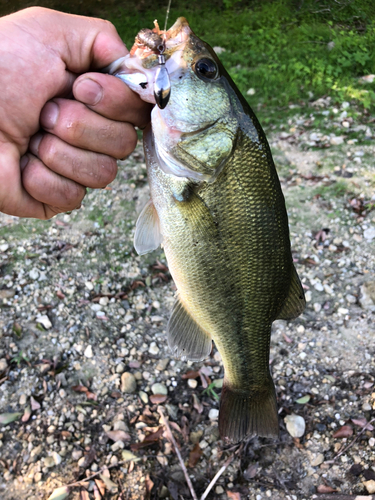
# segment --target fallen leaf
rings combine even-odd
[[[104,474],[100,474],[100,477],[103,481],[105,485],[107,490],[112,494],[117,493],[118,489],[118,485],[115,483],[103,473]]]
[[[16,335],[16,336],[20,338],[22,334],[22,327],[18,324],[20,323],[15,322],[13,325],[13,331]]]
[[[203,411],[203,405],[200,401],[196,394],[194,392],[193,395],[193,406],[197,411],[200,415]]]
[[[356,425],[362,428],[364,428],[364,426],[367,430],[372,431],[374,430],[374,427],[366,420],[367,419],[363,417],[361,418],[355,419],[351,419],[352,422]]]
[[[82,385],[78,385],[76,386],[72,386],[71,388],[73,391],[82,393],[83,392],[88,392],[88,388]]]
[[[311,398],[310,395],[306,395],[294,401],[297,403],[300,404],[305,404],[309,402]]]
[[[168,460],[161,451],[159,451],[156,456],[156,458],[159,463],[162,467],[167,467],[168,465]]]
[[[21,421],[25,423],[26,422],[30,419],[31,415],[31,410],[30,406],[27,406],[25,409],[24,413],[22,417]]]
[[[70,492],[69,488],[67,486],[63,486],[65,487],[56,488],[48,499],[49,500],[63,500],[67,498],[69,496]]]
[[[129,441],[131,438],[129,434],[122,430],[117,430],[113,431],[110,431],[106,432],[106,434],[111,440],[115,442],[122,441],[122,442]]]
[[[352,427],[348,425],[345,425],[343,426],[335,432],[333,434],[333,438],[344,438],[349,437],[353,435],[353,431]]]
[[[31,408],[34,412],[35,411],[41,408],[41,406],[32,396],[30,398]]]
[[[203,450],[200,448],[199,443],[196,443],[194,447],[190,452],[189,456],[188,467],[195,467],[203,453]]]
[[[0,424],[2,425],[6,425],[19,419],[23,414],[19,412],[15,413],[6,413],[0,414]]]
[[[97,395],[89,391],[87,392],[86,393],[86,397],[88,400],[92,400],[96,401],[97,399]]]
[[[155,432],[147,435],[143,441],[138,443],[134,443],[130,446],[132,451],[136,451],[140,449],[151,445],[156,443],[162,437],[163,431],[163,426],[162,426]]]
[[[59,290],[56,292],[56,296],[61,300],[65,299],[65,296],[63,292]]]
[[[99,490],[95,483],[94,482],[93,488],[94,500],[102,500],[102,496],[103,496],[99,491]]]
[[[150,400],[152,404],[160,404],[164,403],[167,399],[168,397],[167,395],[157,394],[153,394],[149,396],[149,400]]]
[[[317,492],[320,493],[332,493],[337,491],[337,490],[329,486],[323,485],[319,485],[317,488]]]
[[[200,375],[200,371],[190,370],[181,376],[182,379],[195,379],[199,377]]]
[[[257,463],[253,463],[255,464],[250,464],[247,468],[243,473],[244,478],[248,481],[252,479],[257,475],[259,467],[259,464]]]
[[[94,447],[92,447],[86,455],[83,464],[80,466],[84,469],[86,469],[92,464],[96,457],[96,451]]]
[[[132,461],[136,462],[140,460],[140,458],[139,458],[128,450],[123,450],[122,453],[122,460],[125,461]]]
[[[236,500],[241,500],[241,497],[239,492],[235,492],[227,490],[226,493],[229,499]]]
[[[89,493],[85,490],[81,490],[80,492],[80,496],[81,500],[90,500],[90,498]]]
[[[151,480],[149,475],[147,473],[146,479],[145,477],[146,491],[149,494],[151,491],[154,485],[154,482]]]
[[[102,497],[105,493],[105,485],[103,481],[97,478],[94,479],[94,480],[97,487]]]

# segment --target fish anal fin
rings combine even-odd
[[[202,329],[186,309],[178,296],[177,296],[167,328],[168,334],[168,343],[174,355],[183,359],[187,359],[193,361],[200,361],[208,357],[212,348],[212,343],[211,336]]]
[[[305,308],[306,303],[303,288],[295,268],[293,265],[292,270],[292,275],[291,282],[288,295],[279,314],[277,319],[288,320],[293,319],[297,317],[302,313]]]
[[[274,385],[270,375],[268,376],[262,386],[258,386],[248,390],[233,387],[224,379],[224,383],[221,396],[219,415],[219,431],[222,439],[232,443],[236,443],[248,437],[257,435],[263,437],[279,438],[279,427],[277,405]]]
[[[135,249],[139,255],[145,254],[157,249],[162,242],[162,236],[160,230],[160,221],[152,200],[149,200],[138,217],[134,238],[134,245]]]

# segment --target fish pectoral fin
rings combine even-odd
[[[160,223],[158,215],[153,203],[150,199],[145,207],[144,207],[137,220],[134,238],[134,245],[135,249],[139,255],[142,255],[157,249],[162,242],[162,236],[160,230]]]
[[[177,297],[169,320],[167,329],[168,335],[168,344],[175,356],[180,357],[184,360],[187,359],[193,361],[200,361],[208,357],[212,348],[212,343],[211,336],[200,327],[183,305],[179,297]]]
[[[306,303],[303,288],[295,268],[293,265],[292,273],[292,277],[289,292],[287,297],[279,314],[277,319],[288,320],[293,319],[297,317],[302,313],[305,308]]]

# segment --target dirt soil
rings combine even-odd
[[[269,135],[286,199],[294,259],[306,292],[307,308],[297,320],[274,322],[271,346],[271,364],[280,410],[280,440],[254,438],[230,448],[220,441],[217,426],[218,402],[223,376],[222,362],[216,350],[202,363],[187,363],[172,358],[166,342],[166,326],[176,292],[162,250],[140,257],[135,254],[132,242],[136,218],[149,196],[142,148],[121,163],[117,179],[105,190],[89,191],[81,210],[43,222],[0,215],[0,497],[4,500],[46,500],[56,488],[76,482],[69,493],[57,498],[96,499],[191,498],[182,469],[160,419],[159,406],[167,416],[195,490],[199,498],[229,456],[233,458],[208,495],[207,499],[349,499],[359,495],[375,499],[375,209],[374,125],[343,124],[328,103],[324,104],[333,132],[319,132],[311,122],[322,110],[313,108],[310,115],[297,115]]]

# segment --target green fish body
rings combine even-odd
[[[275,319],[290,319],[299,315],[305,307],[304,293],[292,261],[287,216],[284,199],[268,143],[259,122],[210,47],[194,35],[184,18],[180,18],[168,32],[164,33],[166,66],[170,73],[171,93],[165,109],[153,108],[152,125],[144,132],[144,146],[152,198],[137,222],[135,245],[139,253],[145,253],[162,244],[178,292],[168,326],[168,342],[174,355],[197,362],[210,355],[213,340],[222,357],[225,373],[220,405],[219,428],[222,438],[235,442],[252,435],[276,437],[278,433],[277,407],[274,386],[269,369],[269,356],[271,325]],[[154,53],[140,59],[151,88],[152,72],[158,64]]]

